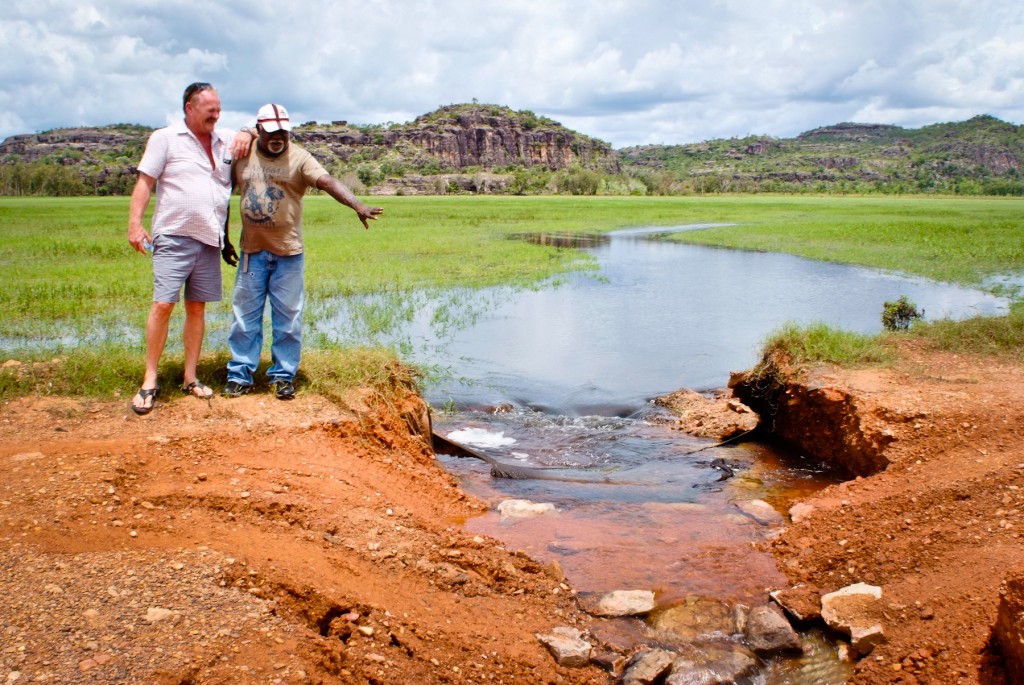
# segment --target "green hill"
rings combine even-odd
[[[849,192],[1001,194],[1024,195],[1020,166],[1024,158],[1024,128],[987,116],[978,116],[964,122],[936,124],[912,130],[888,125],[843,123],[808,131],[788,140],[763,136],[714,140],[696,144],[627,147],[619,150],[621,168],[644,181],[650,193],[705,192]]]

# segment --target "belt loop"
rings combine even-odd
[[[243,251],[241,269],[243,273],[248,273],[248,268],[249,254],[244,252]]]

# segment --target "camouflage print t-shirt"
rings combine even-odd
[[[302,201],[307,189],[316,186],[316,181],[327,172],[313,156],[297,145],[290,143],[286,151],[276,158],[267,157],[255,146],[249,156],[236,162],[234,171],[241,198],[242,233],[240,244],[242,252],[253,253],[265,250],[282,257],[303,253],[302,220]]]

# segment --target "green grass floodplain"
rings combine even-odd
[[[714,223],[730,226],[675,234],[673,240],[746,249],[787,252],[812,258],[876,267],[977,287],[993,276],[1024,274],[1024,200],[1016,198],[736,195],[693,197],[447,196],[362,198],[385,208],[382,218],[365,231],[351,210],[320,194],[306,198],[304,223],[306,246],[308,312],[332,298],[371,293],[395,293],[460,286],[472,288],[503,284],[528,287],[564,271],[593,268],[593,260],[581,252],[506,239],[512,235],[537,232],[598,233],[626,227]],[[128,197],[106,198],[0,198],[0,262],[5,276],[0,284],[0,348],[5,356],[26,360],[76,356],[83,375],[66,382],[71,394],[107,394],[112,387],[141,375],[141,333],[151,297],[151,272],[147,257],[132,251],[126,242]],[[212,328],[227,325],[234,269],[224,267],[225,300],[208,308]],[[89,365],[104,362],[125,366],[106,382],[88,375]],[[86,348],[78,341],[97,331],[107,332],[107,342]],[[173,353],[180,321],[173,322],[169,351]],[[232,208],[233,240],[237,243],[237,204]],[[348,351],[377,365],[378,355]],[[223,352],[214,352],[211,364],[223,363]],[[0,395],[7,394],[5,382],[0,378]]]

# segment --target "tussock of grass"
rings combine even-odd
[[[796,364],[829,363],[847,367],[869,365],[882,365],[893,361],[893,352],[884,345],[884,336],[871,336],[835,329],[823,323],[813,323],[804,327],[794,323],[787,323],[769,335],[763,347],[766,359],[782,352]]]
[[[130,396],[137,388],[145,369],[142,352],[112,347],[78,349],[56,356],[38,352],[7,356],[8,363],[17,362],[0,370],[0,398],[7,399],[22,395],[47,395],[111,399],[121,396]],[[165,376],[169,377],[174,372],[175,360],[169,357]],[[178,359],[176,373],[180,380],[182,361]]]
[[[371,388],[387,396],[404,389],[415,388],[419,376],[416,370],[400,362],[392,352],[381,348],[358,347],[304,352],[298,380],[299,387],[307,383],[310,390],[339,402],[348,391],[357,388]]]
[[[962,321],[953,321],[945,320],[927,323],[915,324],[911,329],[911,334],[926,340],[939,349],[960,353],[972,353],[996,356],[1019,362],[1024,362],[1024,301],[1018,301],[1013,305],[1009,314],[1004,317],[978,317]]]
[[[1024,300],[1013,304],[1009,315],[1002,317],[977,317],[960,321],[946,320],[914,323],[909,332],[891,332],[870,336],[834,329],[825,324],[817,323],[806,326],[788,323],[768,336],[762,346],[763,358],[770,359],[781,353],[797,364],[829,363],[847,367],[887,365],[895,359],[890,342],[908,335],[927,342],[936,349],[965,354],[979,354],[1002,358],[1024,364]]]

